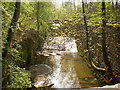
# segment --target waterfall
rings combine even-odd
[[[52,50],[63,51],[74,52],[78,52],[77,47],[75,41],[75,39],[71,37],[48,37],[46,40],[46,41],[43,47],[43,50]]]

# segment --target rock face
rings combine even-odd
[[[49,65],[43,64],[37,64],[39,65],[34,65],[29,68],[29,69],[32,73],[33,82],[35,82],[33,84],[36,88],[41,87],[46,87],[52,85],[51,81],[50,83],[49,80],[47,78],[48,76],[52,71],[51,67],[47,66]]]

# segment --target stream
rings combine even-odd
[[[43,64],[47,65],[51,67],[52,71],[47,77],[47,81],[48,80],[54,84],[52,87],[53,88],[84,88],[95,87],[99,86],[97,79],[95,78],[89,68],[86,64],[84,60],[79,56],[77,51],[75,48],[75,51],[76,52],[71,52],[74,51],[74,50],[70,51],[69,50],[65,51],[55,50],[52,49],[52,51],[49,47],[49,50],[47,49],[43,51],[44,53],[44,55],[40,55],[40,53],[37,57],[36,60],[35,60],[31,63],[34,65],[39,64]],[[76,47],[74,44],[74,48]]]

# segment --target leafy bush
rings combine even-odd
[[[25,66],[26,60],[25,61],[22,57],[22,53],[24,52],[22,52],[18,49],[22,47],[21,46],[22,45],[16,44],[20,46],[18,47],[18,46],[15,48],[11,48],[10,51],[11,61],[15,63],[13,64],[19,65],[17,66],[24,67]]]
[[[25,61],[21,58],[22,51],[21,53],[18,49],[18,47],[15,48],[12,48],[9,50],[10,52],[9,56],[6,58],[7,59],[2,61],[4,62],[3,65],[5,67],[4,69],[5,75],[3,76],[7,77],[5,81],[7,85],[6,84],[5,88],[26,88],[31,87],[31,81],[30,79],[31,75],[30,71],[25,70],[25,68],[18,67],[21,66],[24,64]]]
[[[25,68],[21,68],[13,64],[14,65],[8,66],[11,68],[7,71],[11,72],[9,74],[9,81],[7,87],[8,88],[26,88],[31,87],[31,82],[30,77],[31,75],[29,71],[25,70]]]

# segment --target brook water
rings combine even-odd
[[[47,79],[55,85],[51,86],[54,88],[86,88],[99,86],[97,79],[95,78],[90,70],[83,59],[79,56],[77,51],[75,47],[77,46],[76,45],[72,46],[75,48],[70,51],[68,49],[64,51],[50,49],[50,46],[48,50],[48,48],[43,51],[44,55],[40,55],[38,54],[37,58],[32,63],[33,65],[40,64],[45,64],[51,67],[52,69],[52,73],[48,75]],[[75,49],[75,53],[74,51]],[[75,45],[75,42],[74,43]]]

